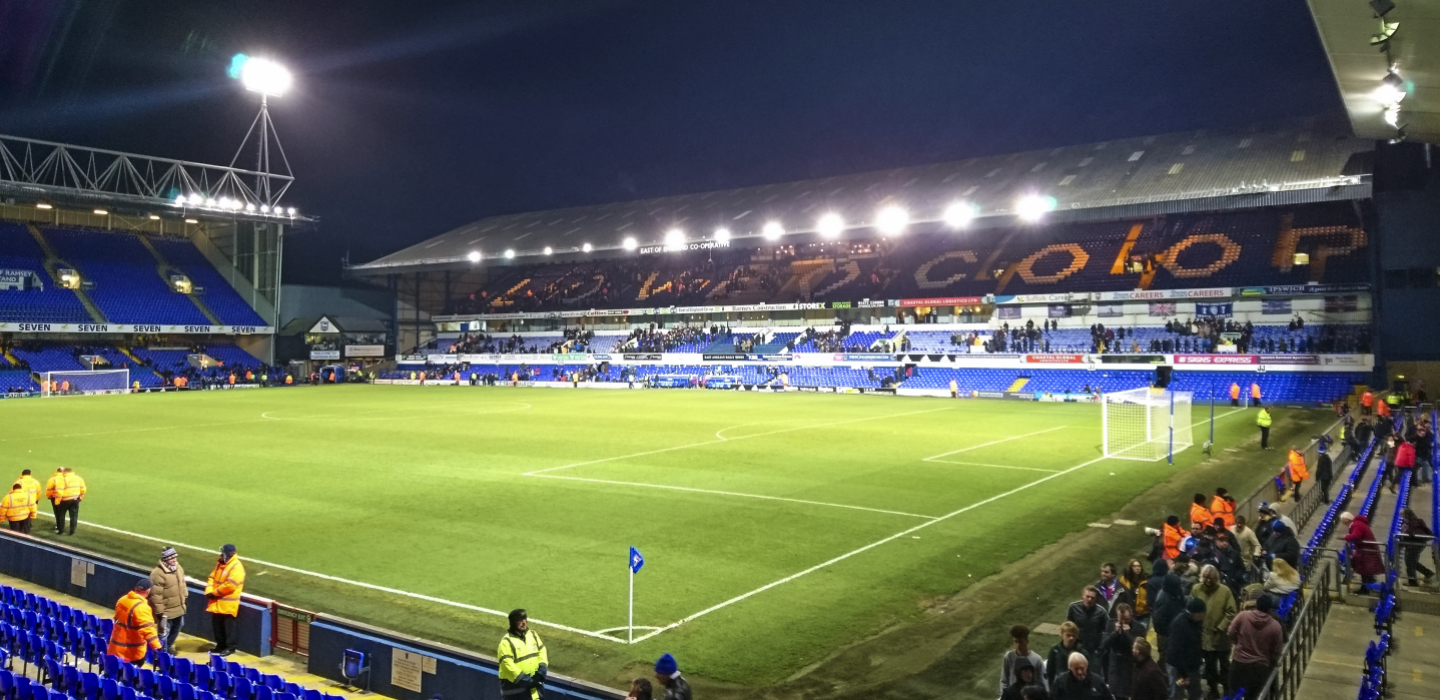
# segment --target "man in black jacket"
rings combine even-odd
[[[1301,550],[1300,546],[1293,531],[1288,528],[1284,523],[1277,520],[1273,523],[1271,536],[1266,543],[1266,549],[1274,558],[1284,560],[1294,568],[1298,570]]]
[[[1082,593],[1082,599],[1071,604],[1067,613],[1067,621],[1074,623],[1079,630],[1079,642],[1086,650],[1092,652],[1101,649],[1104,637],[1110,625],[1108,609],[1100,604],[1101,594],[1095,586],[1087,586]],[[1100,670],[1098,665],[1092,672]]]
[[[1130,700],[1167,700],[1171,697],[1170,682],[1165,672],[1153,659],[1151,646],[1144,638],[1137,638],[1133,645],[1133,654],[1135,662],[1131,686],[1128,690]]]
[[[1202,695],[1201,670],[1203,663],[1203,623],[1207,606],[1204,601],[1193,597],[1186,603],[1185,612],[1175,617],[1170,626],[1167,644],[1164,654],[1168,674],[1172,685],[1179,686],[1185,697],[1191,700],[1200,700]]]
[[[1113,696],[1107,685],[1094,674],[1090,672],[1089,663],[1085,656],[1077,652],[1071,654],[1068,660],[1068,671],[1058,676],[1050,696],[1051,700],[1113,700]]]

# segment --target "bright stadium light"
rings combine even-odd
[[[763,227],[762,232],[765,238],[769,240],[779,240],[785,233],[784,227],[778,222],[773,221],[768,223]]]
[[[516,254],[513,249],[508,249],[504,252],[504,256],[507,260],[514,259]]]
[[[268,204],[263,204],[259,207],[262,214],[270,214],[270,208]]]
[[[160,220],[161,218],[159,215],[155,214],[149,214],[148,217],[151,220]]]
[[[1047,213],[1055,209],[1057,202],[1053,197],[1049,197],[1037,195],[1028,195],[1019,199],[1016,203],[1016,212],[1021,219],[1030,222],[1037,222]]]
[[[287,211],[289,217],[295,217],[298,211],[293,207],[289,207]]]
[[[197,224],[199,223],[197,219],[191,218],[187,218],[183,220],[187,224]]]
[[[178,207],[184,207],[187,201],[184,195],[177,195],[174,201],[174,205]]]
[[[477,263],[481,261],[482,257],[481,253],[478,251],[472,251],[468,253],[467,258],[471,263]]]
[[[197,193],[193,193],[188,196],[186,200],[189,204],[194,205],[198,205],[202,204],[203,198]]]
[[[731,239],[731,233],[727,228],[721,227],[715,230],[713,237],[715,242],[726,245],[728,245]]]
[[[268,59],[247,57],[240,66],[239,78],[246,89],[267,96],[282,96],[292,85],[292,76],[288,70],[274,61]]]
[[[543,254],[548,256],[552,254],[553,250],[551,246],[545,246],[543,250]]]
[[[628,251],[634,251],[638,246],[638,241],[633,237],[626,237],[621,244],[623,248]]]
[[[679,249],[684,247],[686,243],[686,237],[684,232],[680,229],[676,228],[668,231],[665,236],[665,247],[672,249]]]
[[[842,217],[832,212],[822,215],[817,222],[817,231],[824,237],[830,239],[838,237],[843,231],[845,227],[845,223]]]
[[[582,245],[582,252],[588,253],[593,250],[593,246],[587,242]]]
[[[43,210],[48,210],[53,209],[53,205],[44,202],[40,202],[36,204],[36,208]]]
[[[969,225],[975,216],[975,209],[972,205],[961,202],[954,202],[945,211],[943,217],[946,224],[952,228],[963,228]]]
[[[246,202],[245,207],[246,212],[254,212],[256,209],[255,204]]]
[[[101,216],[105,216],[109,215],[108,210],[98,208],[93,210],[93,214]]]
[[[890,206],[881,210],[877,215],[876,226],[885,235],[898,235],[904,233],[909,221],[908,212],[899,206]]]

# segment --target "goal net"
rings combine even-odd
[[[41,373],[42,396],[113,394],[129,393],[130,389],[129,369],[107,369],[98,370],[53,371]]]
[[[1106,457],[1152,461],[1168,457],[1192,445],[1191,393],[1145,387],[1136,389],[1104,394],[1102,426],[1105,453]]]

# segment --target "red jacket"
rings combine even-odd
[[[1408,442],[1402,442],[1397,448],[1395,460],[1395,467],[1403,469],[1410,469],[1415,466],[1416,452],[1414,445]]]
[[[1350,525],[1349,533],[1343,539],[1353,545],[1352,566],[1355,573],[1367,576],[1376,576],[1384,574],[1384,566],[1374,534],[1369,525],[1367,516],[1357,515]]]

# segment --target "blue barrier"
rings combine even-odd
[[[148,570],[67,545],[51,543],[0,530],[0,573],[23,580],[112,609],[117,601],[132,589],[139,577],[150,575]],[[269,601],[245,595],[241,603],[236,629],[239,649],[253,655],[263,656],[271,654],[271,619]],[[212,639],[210,615],[204,612],[206,601],[203,591],[190,586],[183,632],[206,639]],[[77,572],[81,566],[86,570],[83,576]],[[208,575],[208,561],[207,568],[201,575]]]
[[[1317,526],[1301,556],[1301,571],[1306,572],[1314,555],[1330,537],[1339,515],[1347,505],[1352,494],[1366,470],[1377,441],[1373,437],[1358,456],[1356,468],[1341,487]],[[1342,567],[1345,561],[1343,548],[1340,555]]]
[[[370,688],[377,693],[402,700],[425,700],[437,694],[467,700],[502,700],[498,683],[498,664],[494,658],[441,644],[411,637],[360,623],[322,614],[309,625],[309,645],[308,672],[340,682],[346,682],[339,672],[345,651],[351,649],[365,653],[370,663]],[[625,693],[560,675],[551,671],[542,692],[545,700],[621,700]],[[397,650],[433,659],[433,672],[420,673],[420,691],[393,685],[392,664]]]
[[[1388,466],[1384,457],[1382,457],[1379,464],[1376,475],[1371,487],[1364,500],[1358,514],[1364,516],[1368,519],[1378,499],[1380,488],[1385,478]]]
[[[1386,556],[1391,564],[1392,568],[1398,570],[1399,566],[1397,559],[1398,553],[1397,546],[1403,520],[1403,511],[1407,508],[1412,484],[1413,469],[1404,472],[1401,477],[1394,515],[1389,530],[1386,543]]]

